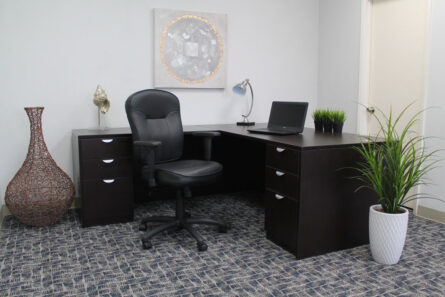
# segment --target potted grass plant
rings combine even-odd
[[[326,110],[322,110],[322,114],[323,130],[326,133],[332,133],[333,128],[333,124],[332,111],[328,109],[324,109]]]
[[[419,185],[425,183],[425,174],[431,170],[437,161],[435,157],[436,151],[427,152],[424,145],[424,138],[411,132],[414,125],[419,119],[420,112],[411,118],[405,126],[399,127],[406,111],[411,105],[408,105],[397,117],[393,117],[392,110],[387,117],[382,111],[378,111],[382,118],[374,114],[380,126],[380,131],[377,136],[361,143],[356,149],[363,159],[355,169],[358,174],[355,178],[362,182],[362,186],[358,188],[369,188],[377,194],[379,204],[371,206],[369,214],[369,231],[370,247],[373,258],[377,262],[390,265],[398,263],[404,247],[407,231],[409,212],[403,205],[408,202],[420,198],[432,198],[417,193],[411,194],[410,190]]]
[[[336,110],[331,112],[332,116],[331,114],[333,125],[333,133],[340,134],[342,133],[343,126],[345,121],[346,121],[346,113],[343,111]]]
[[[312,115],[314,122],[315,126],[315,130],[318,132],[324,131],[326,133],[342,133],[343,125],[346,120],[346,115],[344,111],[324,109],[316,109]]]
[[[320,132],[324,131],[323,130],[323,113],[324,111],[320,109],[316,109],[313,113],[312,115],[314,122],[315,127],[315,131]]]

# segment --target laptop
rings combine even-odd
[[[307,112],[308,104],[307,102],[293,102],[273,101],[267,128],[248,129],[249,132],[254,133],[268,134],[281,135],[289,135],[301,133],[303,132]]]

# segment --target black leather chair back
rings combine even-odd
[[[127,100],[125,104],[125,108],[132,132],[133,141],[162,141],[161,146],[157,147],[155,153],[155,163],[171,161],[179,159],[182,155],[183,149],[183,131],[180,113],[180,106],[178,98],[172,93],[165,91],[153,89],[149,89],[133,93]],[[145,160],[144,150],[134,153],[141,155],[135,157],[141,161]]]

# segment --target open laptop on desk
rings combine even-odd
[[[249,132],[256,133],[266,134],[283,135],[288,135],[302,133],[304,129],[305,120],[307,112],[308,104],[307,102],[291,102],[273,101],[267,128],[248,129]]]

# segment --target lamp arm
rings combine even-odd
[[[251,93],[251,103],[250,108],[247,114],[248,115],[241,115],[245,118],[248,118],[251,113],[253,107],[254,101],[254,96],[253,89],[249,81],[247,81],[247,85],[249,86]]]

